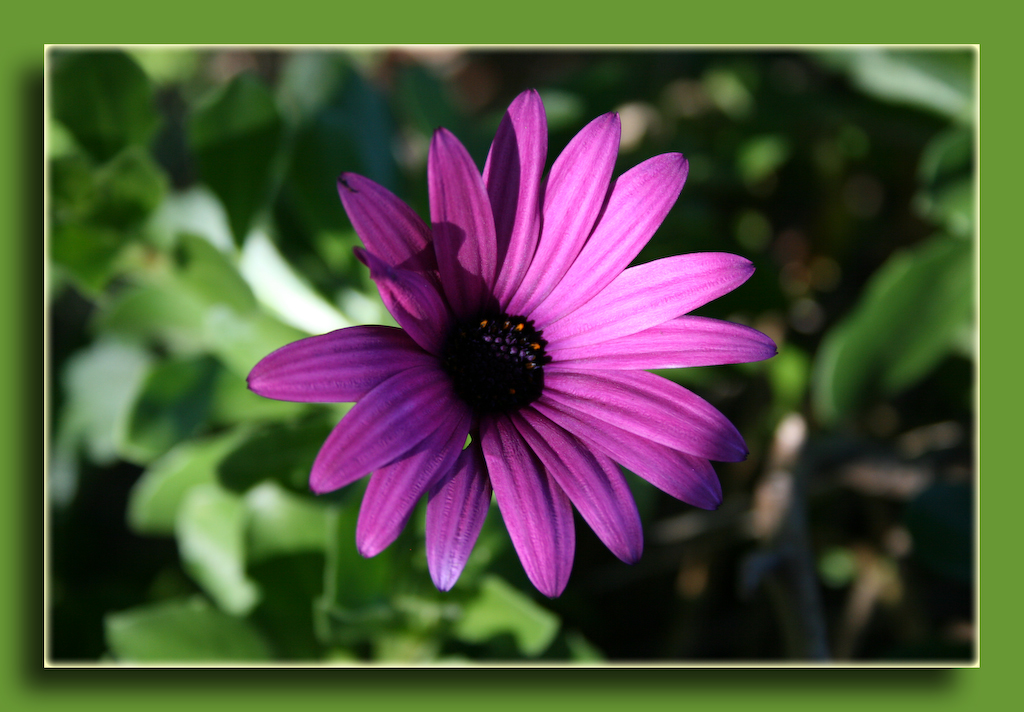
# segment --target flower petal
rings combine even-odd
[[[540,210],[541,181],[547,152],[547,125],[543,104],[536,90],[529,90],[520,94],[509,107],[495,135],[483,172],[483,180],[487,189],[494,217],[499,271],[494,291],[501,307],[505,307],[519,285],[534,255],[540,231]]]
[[[365,558],[374,556],[389,546],[401,532],[420,498],[436,483],[450,473],[461,452],[469,432],[472,415],[469,408],[452,398],[453,410],[446,415],[437,429],[408,453],[390,464],[379,469],[371,476],[360,509],[356,532],[357,549]]]
[[[606,207],[591,235],[576,260],[544,301],[530,316],[538,323],[549,323],[581,306],[599,293],[633,261],[657,230],[680,194],[688,173],[688,163],[681,153],[671,153],[656,156],[636,166],[619,177],[613,184]]]
[[[719,461],[741,461],[748,453],[742,437],[729,420],[706,401],[674,382],[645,371],[598,371],[576,372],[563,369],[550,363],[545,369],[545,391],[543,397],[574,412],[581,413],[675,449],[703,458]]]
[[[611,460],[595,453],[566,431],[535,410],[526,408],[511,416],[511,420],[559,486],[566,494],[584,519],[613,554],[623,561],[632,564],[639,560],[643,549],[643,538],[641,520],[630,490],[621,472]]]
[[[487,307],[497,272],[495,227],[490,202],[480,174],[470,155],[454,135],[444,128],[436,130],[431,143],[428,159],[428,185],[435,250],[442,283],[450,305],[459,318],[473,317]]]
[[[695,253],[664,258],[627,269],[610,283],[602,292],[578,309],[550,325],[534,321],[553,349],[598,343],[644,330],[686,313],[734,289],[748,279],[754,270],[752,263],[744,258],[726,253]]]
[[[352,173],[342,173],[337,184],[339,195],[353,227],[367,248],[391,266],[413,271],[436,273],[437,265],[428,228],[417,214],[405,203],[384,187],[365,177]]]
[[[711,318],[692,316],[682,316],[643,331],[595,344],[565,347],[549,347],[548,352],[554,362],[572,363],[573,369],[640,370],[692,367],[760,361],[774,356],[777,351],[774,342],[761,332],[743,325]]]
[[[315,493],[324,493],[341,488],[370,472],[394,461],[414,448],[433,432],[450,414],[458,401],[452,392],[450,380],[437,365],[418,367],[400,372],[373,389],[348,412],[330,434],[315,459],[309,484]]]
[[[570,501],[537,459],[513,424],[503,414],[481,419],[482,448],[496,500],[516,551],[530,580],[541,593],[551,598],[559,596],[567,583],[571,570],[575,546],[574,523]]]
[[[441,353],[451,322],[451,316],[442,299],[432,284],[423,274],[393,267],[363,248],[355,247],[354,251],[358,259],[370,268],[370,273],[389,312],[418,345],[437,356]]]
[[[566,272],[579,253],[590,234],[605,203],[619,145],[621,129],[618,114],[610,113],[594,119],[573,138],[553,164],[544,192],[542,228],[537,251],[530,266],[509,306],[511,313],[528,315],[545,298]]]
[[[492,489],[479,443],[473,442],[459,454],[450,478],[435,485],[429,495],[426,518],[426,549],[429,572],[435,585],[441,592],[450,590],[459,577],[470,555],[484,523],[490,504]]]
[[[579,411],[574,411],[554,403],[549,399],[539,399],[532,407],[577,437],[585,444],[605,454],[667,494],[692,505],[706,509],[715,509],[722,503],[722,491],[720,481],[708,460],[687,454],[613,426]]]
[[[321,403],[357,401],[382,382],[405,369],[429,364],[435,360],[424,351],[402,330],[384,326],[356,326],[306,338],[286,345],[271,353],[254,366],[247,379],[250,390],[262,396],[278,400]]]

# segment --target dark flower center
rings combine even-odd
[[[445,346],[442,362],[446,371],[452,379],[456,393],[478,413],[511,412],[531,403],[541,395],[543,387],[543,366],[551,360],[545,353],[546,342],[530,321],[523,317],[499,314],[482,316],[474,320],[458,324],[452,331]]]

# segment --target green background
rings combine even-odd
[[[38,19],[16,21],[0,52],[6,109],[0,117],[0,165],[4,166],[0,209],[11,221],[3,264],[3,321],[10,338],[3,352],[3,401],[8,404],[3,450],[12,455],[5,490],[3,563],[9,585],[4,587],[2,692],[17,709],[168,708],[191,704],[275,707],[300,701],[393,708],[478,705],[501,710],[527,706],[605,708],[708,704],[742,709],[821,706],[849,710],[872,704],[901,709],[958,709],[996,702],[1012,689],[1018,653],[1016,568],[1018,479],[1010,465],[1011,429],[1018,421],[1010,400],[1018,389],[1009,362],[1015,342],[1012,330],[992,327],[993,315],[1016,316],[1015,274],[1018,228],[1009,224],[1007,192],[1020,182],[1009,164],[1017,150],[1008,124],[1015,123],[1012,45],[984,26],[999,21],[979,4],[949,13],[933,3],[894,21],[892,3],[858,4],[855,14],[825,21],[821,4],[753,5],[741,12],[734,4],[716,12],[674,5],[626,16],[618,6],[587,4],[585,16],[544,3],[517,3],[514,8],[417,6],[401,11],[350,6],[239,8],[211,18],[208,3],[181,3],[157,10],[128,2],[40,8]],[[411,42],[428,40],[435,42],[709,43],[863,41],[981,42],[985,121],[982,127],[982,182],[988,190],[982,205],[986,237],[981,244],[982,302],[988,330],[982,340],[981,403],[982,523],[981,656],[981,670],[794,671],[630,670],[614,671],[286,671],[271,675],[254,671],[165,673],[42,669],[41,541],[42,403],[41,80],[43,42]]]

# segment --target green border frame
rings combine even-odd
[[[659,0],[655,5],[579,3],[568,9],[532,0],[503,5],[464,2],[383,4],[290,2],[283,10],[250,4],[222,8],[191,0],[157,8],[121,0],[90,3],[48,3],[10,20],[8,36],[0,46],[0,95],[5,106],[0,118],[0,213],[11,221],[2,245],[0,318],[9,345],[0,350],[0,399],[6,406],[0,444],[11,464],[2,481],[3,527],[0,563],[10,585],[0,588],[0,698],[18,710],[121,709],[175,710],[230,705],[260,710],[316,703],[383,710],[479,707],[490,711],[576,707],[591,710],[710,704],[716,709],[863,709],[866,705],[933,712],[966,709],[1017,697],[1016,561],[1021,477],[1010,465],[1019,410],[1012,407],[1020,379],[1012,380],[1012,329],[989,328],[982,339],[981,373],[982,561],[987,564],[981,588],[981,669],[770,670],[373,670],[193,671],[42,669],[41,543],[42,401],[41,115],[43,43],[62,43],[408,43],[775,43],[871,42],[981,43],[986,94],[981,154],[985,239],[981,241],[981,299],[989,325],[1003,315],[1011,325],[1019,322],[1014,274],[1021,248],[1007,211],[1019,182],[1010,162],[1020,146],[1013,140],[1018,64],[1012,20],[976,1],[969,9],[935,1],[909,7],[869,0],[843,10],[816,2],[698,4]]]

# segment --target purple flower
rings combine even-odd
[[[262,359],[248,377],[250,389],[271,399],[312,402],[357,402],[326,440],[314,463],[309,484],[317,494],[339,489],[372,472],[359,515],[355,542],[363,556],[375,556],[397,538],[421,497],[427,495],[426,547],[430,573],[438,589],[450,590],[462,571],[483,524],[493,491],[516,551],[531,581],[545,596],[558,596],[567,584],[575,548],[573,505],[617,558],[632,564],[642,555],[642,530],[638,512],[617,462],[674,497],[709,510],[721,504],[721,486],[708,460],[739,461],[748,454],[741,435],[719,411],[685,388],[644,370],[758,361],[776,353],[771,339],[746,326],[685,314],[741,285],[755,269],[747,259],[724,253],[687,254],[628,267],[659,226],[683,188],[689,165],[680,153],[655,156],[612,180],[621,131],[617,114],[600,115],[577,134],[542,178],[547,150],[546,118],[539,94],[528,90],[514,100],[497,130],[482,175],[459,140],[444,128],[433,134],[428,163],[431,228],[390,191],[359,175],[343,174],[339,180],[340,199],[366,248],[355,248],[400,328],[355,326],[291,343]]]

